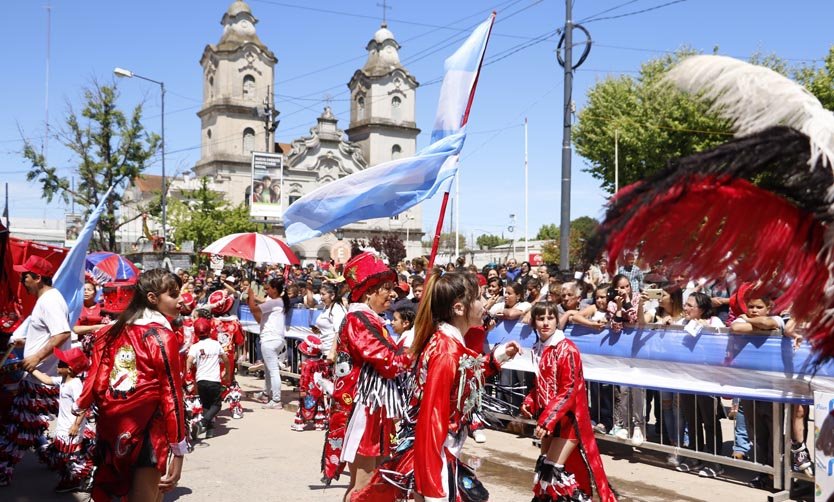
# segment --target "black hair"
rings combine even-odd
[[[396,309],[394,312],[399,314],[402,320],[409,322],[411,327],[413,327],[416,316],[416,312],[413,307],[405,306]]]
[[[712,302],[709,296],[702,292],[694,292],[690,294],[690,298],[694,298],[697,306],[701,311],[701,319],[709,319],[712,315]]]
[[[285,287],[285,280],[281,277],[274,277],[268,281],[268,285],[272,288],[276,290],[281,297],[283,301],[284,309],[285,312],[289,312],[290,304],[289,296]]]
[[[173,296],[178,296],[182,285],[181,279],[177,275],[162,268],[156,268],[141,274],[134,287],[134,294],[127,308],[122,312],[117,320],[107,332],[107,343],[115,339],[127,325],[135,320],[146,309],[157,310],[156,306],[151,304],[148,300],[148,294],[152,293],[160,295],[166,292]]]
[[[536,334],[537,335],[535,322],[538,317],[551,311],[558,319],[559,313],[557,303],[548,301],[541,301],[533,304],[533,305],[530,311],[530,316],[529,325]]]

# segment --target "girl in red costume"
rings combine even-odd
[[[180,477],[183,459],[187,446],[177,339],[168,321],[178,315],[178,303],[181,284],[177,276],[162,269],[155,269],[141,275],[135,287],[135,293],[128,307],[114,324],[97,333],[94,341],[92,370],[76,403],[76,414],[84,412],[95,404],[98,410],[97,431],[98,468],[94,476],[93,500],[98,502],[127,496],[129,501],[161,501],[163,493],[174,489]]]
[[[375,472],[370,484],[351,498],[352,502],[367,501],[377,502],[398,500],[413,495],[427,502],[457,502],[461,500],[458,483],[449,483],[449,479],[459,480],[463,476],[470,477],[462,485],[479,500],[486,500],[486,490],[458,460],[473,414],[478,408],[485,378],[500,370],[500,365],[521,351],[517,342],[510,342],[487,355],[466,347],[463,335],[471,328],[482,324],[484,309],[474,274],[451,272],[441,276],[436,273],[428,280],[415,322],[415,338],[410,350],[416,358],[415,383],[407,419],[403,421],[400,444],[394,457]]]
[[[351,292],[351,303],[336,340],[335,382],[328,432],[326,436],[323,463],[325,483],[339,476],[345,462],[349,465],[351,480],[344,500],[349,500],[352,491],[360,489],[366,485],[380,458],[389,454],[394,431],[394,421],[405,413],[406,403],[396,377],[410,366],[411,358],[391,337],[380,316],[390,306],[390,295],[397,276],[376,254],[365,252],[354,257],[346,264],[344,275]]]
[[[521,409],[522,414],[529,417],[538,416],[535,436],[541,439],[541,455],[536,464],[534,476],[534,502],[589,501],[594,487],[601,502],[616,502],[616,495],[609,485],[595,439],[589,416],[589,410],[580,354],[575,345],[558,328],[558,304],[540,301],[532,307],[530,325],[540,338],[533,350],[533,360],[537,365],[536,384],[525,399]]]

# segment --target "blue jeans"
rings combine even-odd
[[[284,353],[286,345],[285,338],[281,338],[264,341],[262,340],[260,344],[264,364],[265,382],[265,394],[271,397],[272,401],[277,402],[281,402],[281,380],[279,362],[282,353]]]
[[[744,414],[744,410],[740,405],[735,417],[734,436],[733,452],[739,452],[747,455],[750,450],[751,446],[747,429],[746,419]]]

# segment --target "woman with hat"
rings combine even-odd
[[[97,285],[94,278],[88,274],[85,278],[85,282],[83,288],[83,301],[81,313],[73,329],[73,334],[74,332],[82,346],[85,345],[85,339],[109,323],[109,318],[104,315],[101,311],[101,304],[97,302]]]
[[[351,480],[344,500],[348,500],[352,491],[361,489],[369,480],[381,457],[388,455],[391,449],[390,438],[394,431],[394,420],[403,414],[405,404],[395,377],[411,366],[411,358],[393,340],[380,317],[390,305],[390,295],[397,275],[376,254],[365,252],[354,257],[346,264],[344,276],[349,287],[351,304],[336,340],[335,381],[329,428],[325,441],[324,460],[324,478],[326,482],[338,477],[345,463],[349,464]]]
[[[183,458],[188,448],[184,418],[182,383],[178,352],[180,348],[169,321],[177,316],[181,282],[177,276],[163,269],[155,269],[142,274],[135,285],[135,292],[127,308],[115,323],[96,333],[93,346],[92,369],[75,404],[74,414],[80,415],[96,404],[98,411],[96,453],[98,467],[94,475],[93,500],[127,497],[131,500],[158,500],[177,485],[181,474]]]

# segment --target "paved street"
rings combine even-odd
[[[232,420],[225,410],[218,419],[218,436],[197,445],[195,451],[187,457],[180,487],[166,497],[165,501],[184,500],[222,502],[244,500],[309,501],[340,501],[346,484],[343,480],[326,489],[319,481],[319,467],[323,432],[292,432],[289,428],[294,416],[290,411],[262,410],[257,402],[244,401],[247,412],[243,420]],[[604,462],[611,481],[624,501],[727,501],[741,502],[766,500],[767,492],[751,489],[741,483],[750,474],[738,473],[739,480],[718,480],[701,478],[662,467],[664,456],[647,452],[636,454],[629,448],[617,445],[603,444]],[[465,451],[468,461],[479,466],[479,476],[488,488],[493,501],[526,501],[530,499],[531,469],[537,453],[530,440],[506,433],[487,431],[488,441],[482,446],[469,441]],[[34,460],[31,454],[17,470],[13,486],[0,490],[0,501],[34,502],[86,500],[80,495],[58,495],[51,492],[57,478]],[[242,376],[239,380],[245,392],[258,391],[263,381]]]

